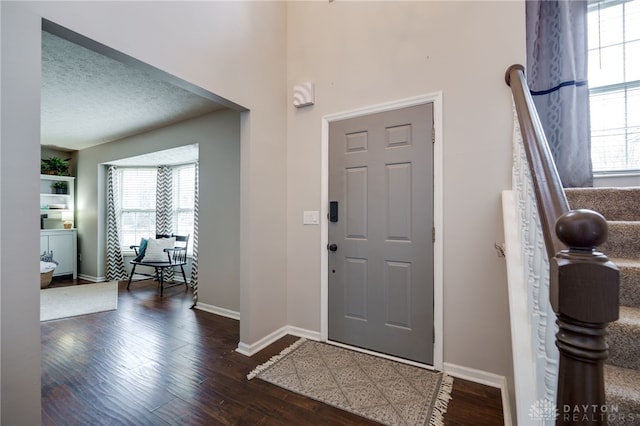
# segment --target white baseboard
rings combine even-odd
[[[225,317],[236,320],[240,320],[240,312],[224,308],[198,302],[194,308],[197,309]]]
[[[319,332],[309,330],[297,327],[287,326],[287,334],[303,338],[310,340],[319,341],[321,340],[321,333]]]
[[[266,336],[253,344],[248,344],[240,342],[236,351],[246,356],[251,356],[257,353],[286,335],[291,335],[312,340],[320,341],[320,333],[318,332],[291,326],[285,326]]]
[[[506,377],[488,372],[445,362],[443,365],[444,371],[451,375],[451,376],[500,389],[502,402],[504,421],[505,426],[510,426],[513,424],[511,412],[511,406],[509,400],[509,395]]]
[[[97,277],[84,274],[78,274],[78,279],[80,279],[93,282],[102,282],[106,281],[106,277]]]
[[[286,326],[273,332],[252,344],[248,344],[243,342],[240,342],[236,351],[246,356],[251,356],[268,346],[287,334],[286,332],[287,328]]]

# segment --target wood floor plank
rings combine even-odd
[[[41,323],[42,361],[42,417],[44,425],[58,426],[79,425],[305,425],[372,425],[376,423],[257,379],[247,380],[246,375],[258,365],[265,362],[299,338],[287,335],[250,358],[236,352],[239,339],[239,322],[191,308],[191,293],[180,286],[165,290],[161,299],[154,281],[132,283],[131,289],[126,291],[126,283],[120,283],[118,310]],[[451,402],[445,418],[445,425],[503,425],[500,390],[455,378]],[[80,282],[54,280],[52,286],[75,285]]]

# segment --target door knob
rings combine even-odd
[[[328,250],[332,251],[333,252],[337,251],[337,247],[338,248],[336,244],[331,244],[327,246]]]

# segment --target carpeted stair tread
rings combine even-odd
[[[621,306],[626,306],[640,308],[640,259],[614,258],[609,258],[620,269],[620,292],[619,301]]]
[[[636,221],[608,221],[608,237],[606,242],[596,249],[602,252],[610,258],[633,258],[640,259],[640,222]]]
[[[609,420],[609,424],[622,425],[640,425],[640,187],[628,188],[580,188],[566,189],[565,192],[571,209],[589,209],[599,212],[607,219],[609,229],[607,242],[596,249],[608,256],[611,261],[617,265],[620,271],[620,313],[618,321],[609,324],[607,340],[609,347],[609,357],[604,367],[605,379],[605,390],[608,406],[616,411]]]
[[[640,220],[640,187],[627,187],[623,188],[567,188],[565,191],[571,209],[580,209],[584,208],[594,210],[603,215],[607,220],[624,221]]]
[[[640,370],[640,309],[624,306],[620,306],[620,313],[619,318],[616,322],[609,324],[607,341],[609,345],[609,356],[607,363],[621,367],[632,369]],[[640,387],[638,394],[640,397]]]
[[[637,397],[640,393],[640,371],[622,368],[609,365],[604,366],[605,387],[606,401],[613,417],[609,420],[608,424],[625,426],[630,425],[637,426],[640,422],[640,399]]]

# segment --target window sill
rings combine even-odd
[[[640,186],[640,171],[634,171],[624,171],[613,173],[594,173],[593,186],[596,187],[633,187]]]
[[[601,172],[594,172],[593,175],[594,179],[610,178],[623,177],[636,177],[640,176],[640,170],[630,170],[628,171],[623,171]]]

